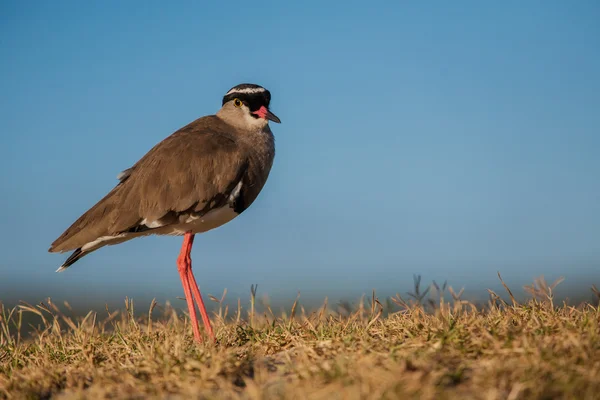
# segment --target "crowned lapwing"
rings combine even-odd
[[[223,98],[221,108],[216,114],[199,118],[180,129],[156,145],[135,164],[118,175],[119,183],[102,199],[74,222],[50,247],[49,252],[74,251],[57,271],[63,271],[83,257],[104,246],[116,244],[147,235],[184,235],[183,244],[177,261],[177,265],[183,287],[196,340],[202,341],[193,300],[197,302],[208,336],[214,340],[214,334],[199,290],[192,272],[190,255],[195,234],[208,231],[229,222],[252,204],[265,184],[271,169],[275,153],[274,138],[267,121],[281,122],[269,109],[271,96],[269,90],[254,84],[240,84],[228,91]]]

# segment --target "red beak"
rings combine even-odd
[[[253,112],[253,115],[254,114],[260,117],[277,123],[281,123],[280,119],[274,114],[264,106],[261,106],[259,110]]]

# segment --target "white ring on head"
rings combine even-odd
[[[227,92],[225,96],[235,93],[244,94],[246,94],[261,93],[266,91],[267,90],[261,87],[257,87],[259,88],[234,88]]]

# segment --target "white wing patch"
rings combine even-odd
[[[146,217],[145,219],[142,220],[139,225],[144,225],[148,227],[149,228],[158,228],[165,225],[159,220],[153,221],[147,221]]]
[[[118,234],[120,235],[108,236],[102,236],[97,239],[82,246],[81,249],[83,251],[87,251],[93,249],[97,247],[101,247],[109,243],[102,244],[102,243],[107,242],[114,241],[114,240],[123,238],[127,235],[125,234]],[[97,246],[100,245],[102,246]]]
[[[132,168],[129,168],[121,172],[117,175],[117,179],[121,182],[122,182],[130,176],[132,171]]]
[[[229,197],[229,201],[232,202],[239,196],[242,186],[242,181],[240,180],[239,182],[232,191]]]
[[[188,224],[200,218],[197,214],[190,214],[187,218],[184,223]]]

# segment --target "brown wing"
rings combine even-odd
[[[246,167],[246,157],[230,132],[234,129],[215,116],[207,116],[199,119],[182,128],[155,146],[123,175],[119,184],[101,200],[78,219],[57,239],[51,245],[49,252],[60,252],[76,249],[103,236],[111,236],[134,229],[143,220],[151,221],[159,219],[169,213],[177,213],[189,210],[202,210],[219,201],[231,192]]]

